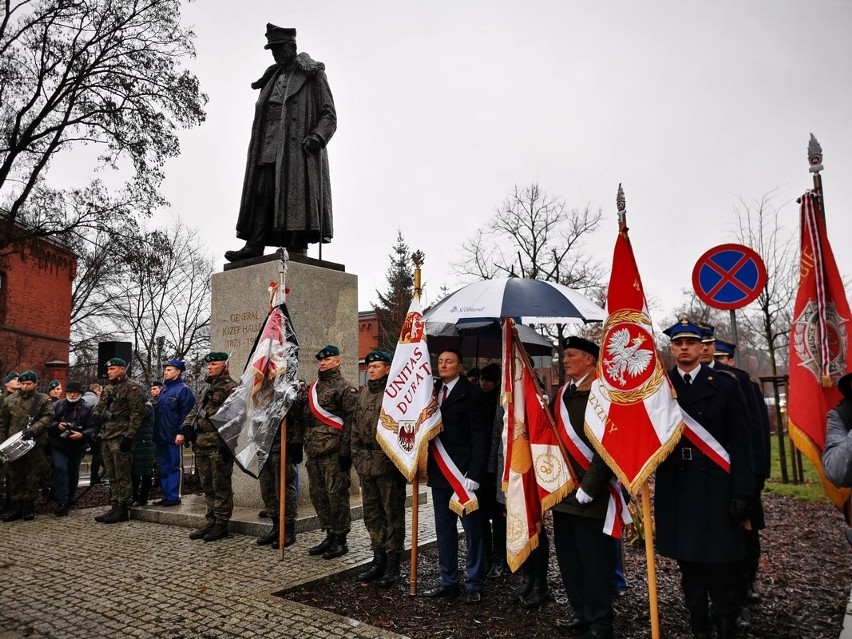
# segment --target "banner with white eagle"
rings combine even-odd
[[[378,443],[408,481],[412,481],[419,469],[425,472],[429,441],[441,432],[442,426],[440,413],[434,391],[432,372],[420,302],[413,298],[402,328],[389,373],[378,423],[376,436]]]

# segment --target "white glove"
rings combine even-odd
[[[479,483],[469,478],[465,477],[462,483],[467,492],[471,492],[476,491],[479,487]]]
[[[593,501],[593,497],[584,492],[582,488],[578,488],[576,493],[576,497],[577,501],[581,504],[587,504]]]

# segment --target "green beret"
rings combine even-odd
[[[376,361],[380,361],[388,363],[392,363],[392,357],[387,351],[380,349],[373,349],[365,358],[365,363],[369,364]]]
[[[127,362],[121,358],[115,357],[110,359],[106,363],[106,367],[117,366],[127,368]]]
[[[13,371],[13,372],[8,373],[3,379],[3,384],[7,384],[13,380],[18,378],[19,374],[18,373]]]
[[[207,363],[221,361],[228,361],[229,357],[228,353],[224,352],[211,352],[204,357],[204,361]]]
[[[31,370],[27,370],[19,375],[18,378],[19,382],[28,382],[26,381],[37,382],[37,376],[35,372]]]
[[[334,345],[328,344],[314,356],[318,360],[326,359],[326,358],[340,355],[340,351],[338,347]]]
[[[52,390],[53,389],[61,386],[61,382],[58,380],[54,379],[49,382],[48,386],[48,390]]]

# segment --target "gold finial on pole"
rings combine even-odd
[[[425,260],[425,253],[419,250],[412,253],[411,258],[415,266],[414,277],[414,295],[419,301],[420,299],[422,291],[421,282],[421,267]]]

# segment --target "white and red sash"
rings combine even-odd
[[[323,408],[320,404],[318,400],[316,388],[317,382],[315,381],[310,386],[308,396],[308,401],[311,412],[317,420],[326,425],[337,430],[343,430],[344,424],[342,418],[331,413]]]
[[[443,475],[450,485],[454,492],[451,497],[448,507],[460,517],[478,510],[478,500],[474,493],[466,490],[463,483],[465,476],[458,468],[447,452],[441,441],[440,435],[429,441],[430,451]]]
[[[730,474],[730,458],[728,453],[722,445],[711,434],[683,409],[681,410],[685,427],[683,432],[684,436],[704,454],[722,468],[726,473]]]
[[[571,425],[569,416],[563,398],[567,384],[561,387],[557,393],[556,402],[558,410],[556,411],[555,418],[560,439],[571,457],[585,472],[589,470],[594,451],[587,445]],[[620,540],[623,526],[632,523],[632,519],[618,481],[613,475],[608,485],[609,499],[607,511],[604,522],[603,532]]]

